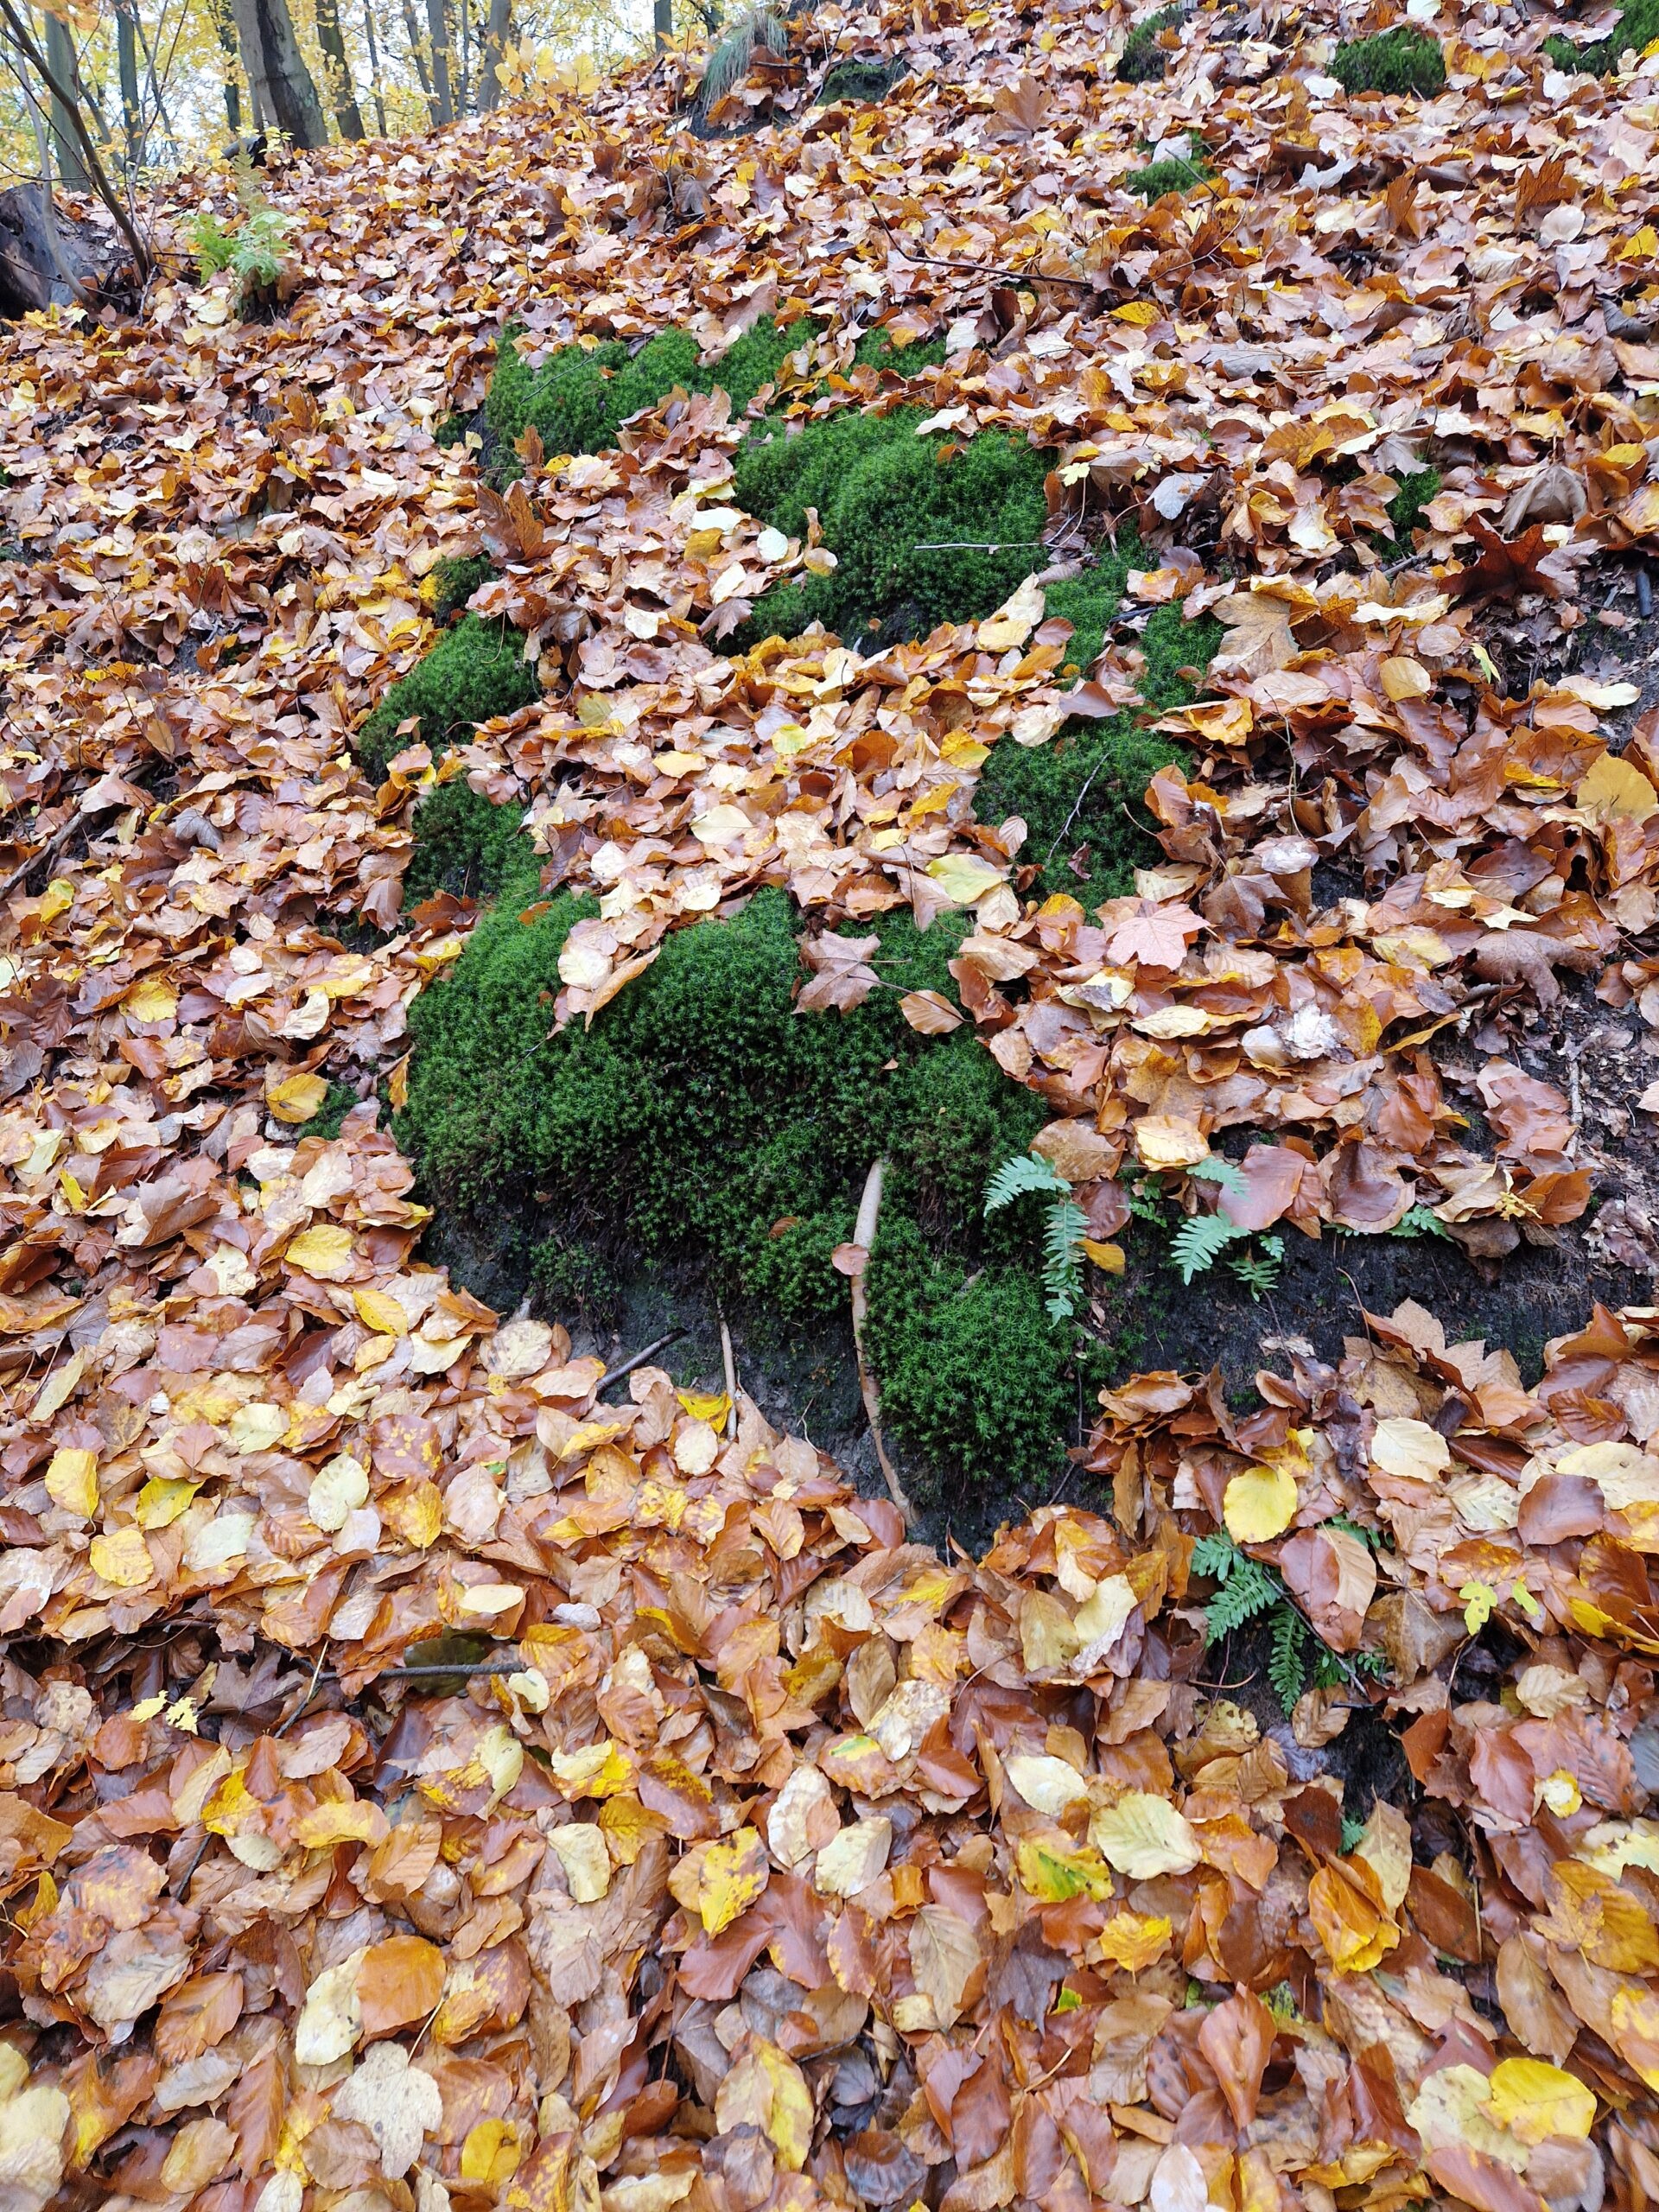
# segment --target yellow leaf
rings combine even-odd
[[[676,1394],[683,1408],[691,1420],[708,1423],[717,1429],[723,1424],[731,1408],[731,1399],[724,1393],[702,1393],[682,1391]]]
[[[1490,2077],[1487,2107],[1494,2120],[1529,2146],[1551,2136],[1586,2139],[1595,2120],[1597,2107],[1595,2095],[1576,2077],[1549,2063],[1532,2058],[1517,2057],[1501,2060]]]
[[[1044,594],[1033,576],[1027,578],[1003,607],[977,626],[977,643],[988,652],[1000,652],[1020,646],[1043,618]]]
[[[1199,1864],[1202,1855],[1197,1837],[1184,1815],[1166,1797],[1146,1791],[1131,1790],[1094,1815],[1090,1823],[1090,1840],[1116,1871],[1138,1881],[1163,1874],[1188,1872]]]
[[[1388,1417],[1378,1421],[1369,1449],[1372,1464],[1383,1471],[1402,1478],[1431,1482],[1451,1464],[1452,1453],[1445,1438],[1426,1422],[1415,1418]]]
[[[1471,1636],[1478,1634],[1490,1618],[1498,1602],[1498,1593],[1483,1580],[1470,1580],[1460,1586],[1458,1595],[1465,1604],[1465,1628]]]
[[[387,1819],[379,1807],[366,1799],[326,1800],[296,1819],[292,1831],[294,1840],[306,1848],[326,1849],[345,1842],[376,1844],[385,1840],[391,1831]]]
[[[493,2115],[477,2122],[468,2132],[461,2149],[460,2169],[461,2180],[496,2188],[510,2179],[521,2162],[523,2150],[515,2123]]]
[[[1052,1817],[1062,1815],[1068,1808],[1089,1796],[1089,1785],[1085,1778],[1066,1761],[1047,1754],[1012,1754],[1005,1762],[1005,1770],[1020,1796],[1031,1808]]]
[[[1135,300],[1118,306],[1111,311],[1115,318],[1135,326],[1145,327],[1157,321],[1160,311],[1154,302],[1142,300]]]
[[[408,1316],[399,1300],[391,1294],[369,1287],[357,1288],[353,1294],[355,1310],[362,1324],[379,1334],[397,1337],[406,1335],[409,1328]]]
[[[1197,1123],[1179,1116],[1157,1114],[1143,1116],[1134,1126],[1135,1150],[1142,1165],[1155,1170],[1173,1170],[1192,1166],[1210,1155],[1210,1144]]]
[[[1309,1883],[1308,1910],[1326,1951],[1339,1973],[1366,1973],[1400,1942],[1400,1929],[1383,1912],[1378,1901],[1362,1886],[1362,1878],[1370,1878],[1368,1867],[1357,1879],[1332,1866],[1321,1866]]]
[[[75,893],[73,885],[66,879],[54,878],[49,883],[40,902],[38,918],[41,923],[48,923],[70,909],[74,903]]]
[[[154,1580],[155,1568],[143,1534],[137,1527],[126,1526],[109,1534],[99,1535],[92,1540],[88,1554],[93,1572],[103,1581],[121,1589],[142,1589]]]
[[[283,1257],[288,1264],[322,1281],[340,1281],[348,1274],[353,1263],[355,1248],[349,1230],[336,1224],[320,1224],[303,1231],[289,1243]]]
[[[1025,1837],[1017,1844],[1015,1858],[1020,1885],[1030,1897],[1041,1903],[1058,1903],[1084,1893],[1103,1899],[1113,1894],[1110,1872],[1097,1851],[1088,1847],[1074,1848]]]
[[[1082,1249],[1090,1262],[1105,1273],[1118,1274],[1124,1272],[1126,1262],[1122,1248],[1116,1243],[1084,1237],[1080,1240]]]
[[[1433,679],[1421,664],[1409,658],[1392,657],[1382,661],[1380,673],[1385,695],[1391,702],[1397,702],[1428,696],[1433,686]]]
[[[315,1527],[331,1535],[343,1529],[350,1514],[367,1502],[370,1488],[366,1469],[351,1454],[340,1453],[326,1463],[311,1483],[308,1495],[307,1511]]]
[[[705,1933],[717,1936],[751,1906],[768,1885],[769,1862],[765,1845],[756,1828],[745,1826],[727,1840],[711,1845],[700,1861],[696,1905]]]
[[[313,1118],[321,1108],[327,1095],[327,1084],[317,1073],[302,1072],[272,1084],[268,1078],[265,1094],[266,1105],[276,1120],[290,1124],[304,1123]]]
[[[1621,818],[1639,825],[1659,810],[1659,797],[1649,780],[1628,760],[1606,753],[1594,762],[1578,787],[1574,800],[1578,810],[1598,823]]]
[[[415,1549],[426,1550],[435,1541],[442,1527],[442,1497],[435,1483],[423,1479],[388,1492],[378,1503],[383,1521]]]
[[[61,1446],[54,1454],[44,1478],[47,1490],[55,1504],[84,1520],[91,1518],[98,1507],[97,1453],[80,1447]]]
[[[574,1821],[550,1830],[549,1841],[563,1866],[572,1897],[579,1904],[594,1903],[607,1895],[611,1877],[611,1862],[604,1833],[596,1824]]]
[[[152,975],[143,978],[128,991],[121,1003],[131,1020],[144,1023],[156,1023],[171,1019],[176,1011],[178,1001],[175,993],[162,977]]]
[[[972,906],[998,887],[1004,880],[1003,873],[976,855],[954,851],[929,861],[925,872],[941,894],[957,906]]]
[[[746,2124],[759,2127],[771,2142],[780,2164],[795,2173],[804,2169],[810,2149],[815,2108],[812,2094],[800,2069],[770,2041],[751,2034],[740,2039],[733,2053],[733,2063],[720,2084],[715,2099],[716,2127],[724,2135]]]
[[[146,1530],[168,1527],[187,1510],[201,1486],[199,1483],[182,1478],[151,1478],[141,1489],[135,1503],[135,1514],[139,1527]]]
[[[1171,1940],[1173,1927],[1170,1919],[1125,1910],[1107,1921],[1096,1939],[1106,1961],[1131,1973],[1141,1973],[1162,1956]]]
[[[1296,1483],[1289,1470],[1281,1465],[1274,1468],[1253,1467],[1229,1480],[1224,1496],[1224,1516],[1228,1533],[1240,1544],[1268,1542],[1284,1532],[1295,1515],[1300,1502]]]

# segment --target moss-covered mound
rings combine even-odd
[[[849,55],[832,63],[816,95],[817,105],[828,105],[835,103],[870,104],[882,100],[908,73],[908,63],[902,55],[879,61]]]
[[[1147,784],[1159,769],[1183,757],[1144,726],[1144,716],[1128,711],[1102,722],[1073,718],[1048,745],[1027,748],[1005,741],[995,747],[981,773],[974,800],[976,818],[995,825],[1014,815],[1027,823],[1027,838],[1019,860],[1038,870],[1030,895],[1070,894],[1091,914],[1104,899],[1132,891],[1134,868],[1154,864],[1161,857],[1143,801]],[[1219,642],[1219,626],[1210,617],[1188,626],[1175,606],[1154,613],[1141,639],[1147,664],[1139,682],[1146,707],[1161,713],[1193,697],[1196,687],[1182,670],[1200,670]]]
[[[1004,1076],[967,1027],[943,1039],[919,1037],[897,1009],[904,989],[952,989],[947,963],[963,934],[960,918],[920,935],[905,912],[880,919],[874,962],[887,985],[852,1014],[798,1014],[798,922],[783,893],[761,891],[734,918],[705,920],[670,937],[653,965],[595,1020],[549,1038],[560,951],[587,904],[564,893],[541,903],[534,865],[518,861],[454,969],[415,1002],[408,1103],[397,1128],[435,1204],[486,1219],[517,1210],[537,1216],[561,1281],[575,1253],[601,1274],[607,1248],[700,1259],[728,1288],[786,1326],[845,1308],[846,1288],[830,1256],[850,1236],[863,1176],[876,1156],[892,1162],[872,1294],[873,1353],[896,1432],[936,1462],[978,1481],[1035,1481],[1054,1470],[1063,1436],[1070,1333],[1047,1321],[1035,1272],[1035,1220],[996,1231],[1002,1248],[986,1253],[981,1215],[984,1181],[1000,1160],[1025,1148],[1046,1117],[1041,1100]]]
[[[1436,40],[1413,25],[1402,25],[1360,41],[1344,41],[1337,50],[1331,71],[1350,95],[1368,92],[1431,96],[1444,89],[1446,73],[1441,48]]]
[[[816,325],[804,319],[782,328],[768,316],[761,319],[713,362],[702,362],[695,339],[677,327],[664,328],[634,353],[619,342],[565,346],[533,368],[520,355],[517,327],[503,331],[486,399],[486,421],[505,456],[532,425],[548,453],[597,453],[615,446],[620,425],[639,412],[658,404],[677,387],[689,392],[725,390],[735,415],[744,412],[763,386],[776,380],[785,357],[815,335]]]
[[[1166,67],[1169,52],[1160,44],[1160,34],[1179,24],[1184,10],[1179,4],[1164,6],[1136,22],[1128,35],[1116,70],[1117,81],[1134,84],[1162,80]]]
[[[467,614],[445,633],[410,673],[391,687],[357,734],[357,747],[365,772],[378,778],[385,774],[387,761],[405,744],[423,741],[437,758],[480,722],[514,711],[537,696],[536,670],[524,659],[523,634],[506,623]],[[398,725],[414,718],[419,729],[399,740]]]
[[[434,620],[447,625],[465,608],[472,595],[494,575],[493,563],[483,554],[442,558],[431,572],[430,601]]]
[[[1201,153],[1192,160],[1172,155],[1126,175],[1122,181],[1124,188],[1151,203],[1171,193],[1185,195],[1210,181],[1212,173]]]
[[[1616,72],[1625,53],[1643,54],[1659,36],[1659,0],[1632,0],[1632,4],[1622,10],[1612,31],[1602,39],[1580,48],[1563,36],[1554,35],[1545,41],[1543,51],[1556,66],[1565,70],[1605,75]]]

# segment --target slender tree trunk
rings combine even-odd
[[[655,43],[658,49],[665,48],[671,40],[673,34],[673,16],[672,0],[654,0],[654,31]]]
[[[447,0],[426,0],[431,52],[434,122],[440,128],[454,122],[454,110],[450,79],[449,24]]]
[[[365,135],[339,12],[338,0],[315,0],[315,18],[318,42],[326,60],[330,100],[342,139],[359,141]]]
[[[370,67],[371,79],[378,134],[384,138],[387,134],[387,123],[378,45],[374,27],[374,0],[364,0],[364,22]]]
[[[236,25],[257,117],[269,118],[297,148],[314,148],[327,143],[327,127],[316,87],[299,48],[286,0],[232,0]]]
[[[54,94],[50,104],[51,135],[58,175],[67,187],[83,193],[91,189],[91,177],[81,151],[69,105]],[[78,87],[78,69],[73,41],[68,28],[50,11],[45,16],[46,54],[53,76],[72,96]]]
[[[122,0],[117,10],[118,64],[127,166],[130,175],[137,170],[140,156],[143,127],[140,105],[136,29],[131,12],[132,0]]]
[[[490,0],[484,55],[480,79],[480,105],[482,110],[493,110],[499,103],[501,94],[499,68],[511,29],[511,0]]]
[[[432,83],[427,65],[425,45],[419,29],[412,0],[402,0],[403,16],[409,49],[423,97],[428,105],[429,124],[436,124]]]
[[[470,46],[472,35],[470,0],[460,0],[460,23],[458,49],[459,79],[457,92],[457,112],[463,116],[472,112]]]
[[[242,126],[240,89],[237,80],[238,57],[230,0],[208,0],[208,10],[220,48],[224,66],[223,92],[228,130],[232,138],[241,136]]]

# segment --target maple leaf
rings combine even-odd
[[[1185,905],[1164,905],[1142,899],[1136,912],[1116,922],[1106,943],[1107,958],[1118,963],[1135,962],[1150,968],[1176,969],[1182,964],[1188,944],[1204,931],[1204,919]]]

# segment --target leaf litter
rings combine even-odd
[[[1595,1309],[1528,1389],[1507,1351],[1448,1339],[1421,1306],[1363,1316],[1334,1363],[1297,1351],[1242,1414],[1215,1376],[1137,1376],[1103,1393],[1079,1484],[972,1559],[937,1556],[804,1441],[643,1365],[616,1400],[558,1322],[499,1318],[420,1259],[424,1214],[374,1094],[397,1095],[409,1003],[461,954],[474,910],[446,893],[401,911],[412,802],[448,776],[522,810],[554,884],[605,894],[571,938],[550,1021],[591,1020],[680,925],[779,884],[810,917],[810,1002],[844,1008],[880,983],[849,925],[895,906],[973,912],[956,973],[976,1033],[1054,1112],[1042,1146],[1103,1235],[1128,1162],[1189,1200],[1223,1132],[1250,1133],[1218,1205],[1240,1228],[1385,1231],[1421,1206],[1485,1263],[1583,1217],[1592,1194],[1570,1097],[1516,1065],[1524,1030],[1576,975],[1651,1024],[1659,727],[1609,741],[1634,686],[1580,671],[1501,681],[1496,625],[1535,663],[1586,628],[1589,579],[1655,541],[1655,78],[1562,76],[1520,15],[1493,5],[1445,19],[1446,91],[1422,99],[1342,94],[1333,10],[1160,21],[1163,74],[1116,79],[1128,19],[1086,6],[871,12],[842,27],[910,70],[879,107],[817,109],[787,65],[740,89],[764,130],[683,143],[659,73],[277,175],[306,272],[283,321],[238,323],[220,295],[164,280],[132,326],[33,320],[5,339],[6,950],[0,953],[5,1879],[10,2018],[0,2048],[0,2173],[17,2206],[791,2208],[1469,2203],[1482,2212],[1592,2212],[1659,2193],[1656,1751],[1659,1338],[1651,1311]],[[516,315],[536,346],[686,327],[711,354],[766,313],[819,320],[780,384],[799,412],[894,403],[854,332],[944,337],[920,386],[933,427],[1052,445],[1051,552],[1132,528],[1148,552],[1081,694],[1036,579],[991,615],[874,650],[819,635],[721,652],[767,588],[823,558],[729,504],[738,423],[721,392],[672,397],[600,455],[543,455],[503,495],[437,427],[479,402],[498,329]],[[974,818],[984,759],[1134,700],[1141,616],[1171,604],[1224,632],[1148,796],[1163,857],[1101,910],[1027,897],[1025,824]],[[433,637],[423,584],[442,558],[485,550],[498,569],[473,605],[524,632],[543,696],[444,759],[407,745],[372,787],[349,735]],[[1377,1657],[1268,1724],[1213,1671],[1194,1543],[1220,1530],[1277,1577],[1327,1652]],[[1412,1776],[1402,1805],[1344,1791],[1325,1747],[1393,1727]],[[1141,205],[1122,181],[1173,141],[1203,148],[1203,191]],[[1472,1142],[1431,1047],[1472,1038],[1491,1152]],[[1403,479],[1439,475],[1410,544],[1387,537]],[[335,1082],[359,1099],[330,1135],[307,1134]]]

